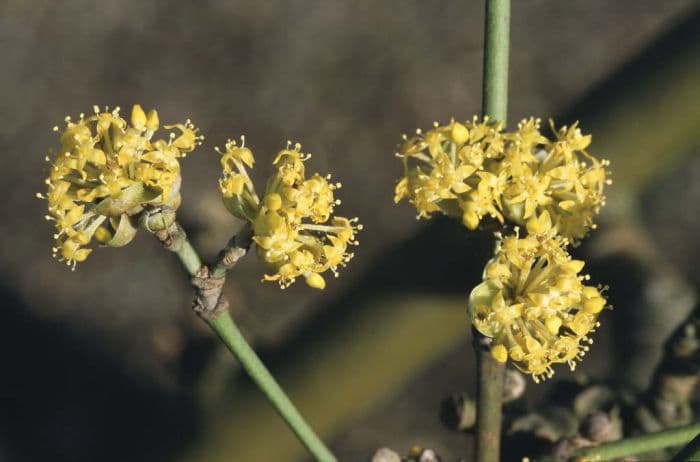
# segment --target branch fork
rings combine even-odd
[[[335,457],[304,419],[243,336],[228,312],[229,303],[222,293],[227,274],[249,250],[252,243],[253,230],[250,224],[246,224],[237,235],[232,238],[220,252],[212,269],[201,262],[197,252],[190,243],[184,229],[175,221],[162,230],[150,230],[167,250],[174,252],[191,277],[190,282],[196,292],[192,306],[194,312],[209,325],[240,363],[273,407],[315,459],[320,462],[337,462]]]
[[[176,253],[191,276],[191,283],[196,292],[192,305],[193,311],[206,321],[213,319],[217,317],[228,310],[229,302],[222,294],[228,270],[232,269],[240,259],[246,255],[252,243],[252,230],[249,224],[244,226],[240,232],[230,240],[227,244],[219,253],[217,261],[212,270],[201,262],[196,252],[191,245],[183,228],[176,221],[166,228],[153,232],[156,237],[166,249]]]
[[[204,264],[195,276],[191,277],[191,283],[195,290],[195,296],[192,306],[193,311],[199,316],[205,319],[215,318],[223,312],[227,311],[229,306],[229,302],[222,294],[223,287],[225,283],[225,277],[213,277],[210,273],[209,268]]]

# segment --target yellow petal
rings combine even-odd
[[[562,319],[557,316],[552,316],[545,321],[545,325],[546,325],[548,331],[552,334],[556,335],[558,332],[562,324]]]
[[[320,274],[311,272],[307,275],[305,279],[307,284],[311,287],[316,289],[323,290],[326,285],[325,280]]]
[[[159,125],[159,119],[157,111],[153,109],[148,112],[147,117],[146,128],[150,131],[155,131],[158,129]]]
[[[469,138],[469,131],[465,126],[458,122],[454,122],[451,131],[450,135],[452,139],[455,143],[460,145],[465,143]]]
[[[142,130],[146,127],[147,122],[147,118],[146,114],[143,109],[139,104],[135,104],[132,109],[131,114],[131,125],[135,128]]]
[[[476,229],[480,222],[479,216],[474,212],[470,212],[468,211],[463,213],[462,220],[463,224],[469,229],[472,230]]]
[[[508,354],[507,350],[505,346],[500,344],[496,344],[491,349],[491,354],[493,358],[497,361],[502,363],[506,362],[507,358],[508,358]]]
[[[600,313],[606,304],[606,300],[601,297],[596,297],[584,300],[583,305],[583,310],[588,313],[595,314]]]

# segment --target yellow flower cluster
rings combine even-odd
[[[151,140],[159,126],[159,117],[154,109],[147,113],[138,105],[134,105],[129,123],[120,116],[119,109],[101,111],[96,105],[92,116],[81,115],[76,122],[67,117],[64,131],[55,126],[53,131],[60,132],[61,149],[53,156],[48,154],[45,159],[52,164],[46,183],[48,188],[46,195],[38,193],[38,197],[48,199],[48,220],[54,221],[56,227],[54,256],[75,268],[76,262],[84,261],[92,250],[84,247],[94,238],[98,243],[114,246],[125,245],[133,238],[139,213],[147,206],[167,206],[175,210],[180,204],[180,169],[178,159],[194,149],[202,138],[189,120],[184,123],[165,127],[179,132],[170,132],[168,139]]]
[[[505,362],[509,357],[521,371],[531,374],[536,382],[553,375],[552,364],[565,362],[574,370],[576,361],[581,359],[592,341],[588,335],[598,326],[597,317],[606,305],[600,289],[583,284],[587,277],[579,275],[584,265],[583,261],[572,259],[565,250],[566,239],[556,235],[548,211],[543,211],[539,216],[528,219],[526,237],[515,235],[502,238],[497,245],[495,255],[484,270],[484,281],[472,290],[469,300],[469,311],[473,324],[483,334],[494,339],[490,352],[497,361]]]
[[[454,121],[442,126],[435,123],[434,128],[424,133],[419,130],[410,140],[406,135],[397,155],[403,160],[404,176],[396,186],[395,203],[407,197],[417,209],[419,218],[438,212],[460,219],[468,229],[475,229],[486,215],[503,223],[505,219],[522,226],[530,218],[544,211],[548,211],[559,234],[576,244],[593,226],[593,218],[604,204],[603,187],[607,184],[605,168],[609,162],[598,160],[585,151],[591,140],[591,135],[582,135],[576,124],[555,131],[555,140],[550,140],[540,132],[540,120],[532,118],[520,122],[515,132],[504,132],[502,123],[491,124],[486,116],[480,123],[476,117],[470,122],[461,123]]]
[[[459,219],[469,229],[476,229],[485,217],[504,225],[515,224],[515,235],[504,237],[500,234],[495,254],[484,270],[483,282],[472,290],[469,301],[469,314],[474,327],[485,336],[493,338],[491,353],[496,360],[503,362],[510,358],[519,369],[532,375],[535,381],[552,376],[552,364],[566,362],[573,369],[588,349],[590,335],[598,324],[597,317],[606,305],[601,289],[583,284],[589,277],[579,275],[583,267],[582,261],[572,259],[565,248],[570,244],[576,245],[594,226],[593,219],[605,202],[604,187],[611,182],[605,169],[610,162],[596,159],[586,151],[591,141],[591,135],[583,135],[576,124],[558,129],[550,122],[554,138],[550,139],[542,134],[539,119],[532,118],[521,121],[513,132],[506,132],[501,124],[475,118],[463,123],[454,121],[442,126],[437,123],[427,132],[418,131],[412,138],[405,136],[397,154],[403,161],[404,175],[396,186],[395,203],[406,197],[417,209],[419,219],[440,213]],[[519,226],[525,226],[528,235],[521,237]]]
[[[286,149],[280,150],[273,163],[277,170],[268,180],[261,200],[246,169],[253,167],[254,158],[243,137],[240,147],[234,140],[227,141],[224,153],[220,150],[223,173],[220,183],[224,204],[234,216],[249,221],[252,225],[257,254],[271,271],[263,277],[267,281],[277,281],[283,289],[287,287],[302,275],[309,286],[319,289],[325,288],[326,282],[321,273],[330,270],[337,276],[338,267],[343,266],[354,256],[348,249],[348,245],[357,245],[356,232],[362,229],[357,218],[350,219],[332,216],[335,206],[341,202],[335,198],[334,192],[342,185],[330,183],[331,176],[322,177],[318,173],[306,178],[304,163],[311,156],[300,153],[301,145],[288,143]]]

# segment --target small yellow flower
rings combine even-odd
[[[341,202],[335,198],[335,191],[341,187],[340,183],[330,183],[331,177],[315,174],[307,178],[304,165],[311,155],[301,153],[301,145],[288,143],[287,147],[279,152],[273,162],[277,170],[268,180],[261,200],[246,169],[254,165],[253,151],[245,147],[245,138],[240,145],[229,139],[224,152],[220,151],[223,173],[220,183],[224,204],[234,216],[249,221],[253,227],[253,239],[258,257],[271,271],[263,277],[264,281],[277,281],[283,289],[302,276],[311,288],[324,289],[326,284],[322,273],[330,271],[337,276],[339,267],[346,265],[353,255],[348,249],[348,245],[358,245],[354,235],[362,228],[357,218],[350,219],[333,216],[334,208]]]
[[[591,136],[582,134],[577,123],[557,130],[550,120],[551,129],[556,135],[555,140],[549,140],[540,133],[540,120],[531,118],[519,123],[516,131],[506,136],[509,140],[506,146],[505,162],[509,164],[508,187],[503,195],[504,215],[511,221],[521,224],[534,215],[546,210],[550,213],[559,234],[569,239],[575,245],[595,226],[593,220],[605,203],[604,186],[610,184],[605,167],[609,165],[608,160],[599,160],[585,151],[591,141]]]
[[[129,123],[119,115],[119,109],[101,112],[96,106],[93,115],[85,117],[82,113],[76,122],[66,117],[66,126],[60,135],[61,148],[55,156],[47,155],[46,160],[52,164],[46,183],[48,188],[46,195],[37,194],[48,201],[48,219],[54,221],[56,226],[54,256],[74,267],[77,262],[84,261],[92,250],[84,247],[94,238],[100,243],[112,246],[124,245],[133,238],[138,217],[144,206],[177,208],[180,202],[180,169],[178,159],[194,149],[202,139],[191,122],[165,127],[178,129],[179,134],[171,133],[167,140],[151,140],[159,124],[157,112],[153,109],[147,113],[138,105],[134,105]],[[57,126],[54,131],[61,132]]]
[[[584,265],[582,261],[572,259],[564,249],[566,240],[557,236],[548,212],[544,212],[538,217],[532,217],[527,224],[528,235],[522,238],[518,234],[502,238],[497,245],[495,255],[485,268],[483,282],[472,290],[469,301],[469,313],[473,324],[482,334],[493,338],[492,354],[498,361],[505,362],[509,357],[521,371],[531,374],[536,382],[553,375],[552,364],[567,362],[572,370],[588,349],[587,344],[592,343],[590,335],[598,325],[597,317],[607,304],[600,289],[583,284],[587,277],[579,275]]]
[[[404,176],[397,185],[395,193],[395,203],[406,197],[418,210],[417,218],[426,218],[436,212],[462,219],[465,225],[471,229],[476,228],[483,216],[489,215],[502,222],[503,218],[497,207],[504,183],[499,172],[490,168],[496,159],[502,158],[503,140],[501,124],[490,125],[486,117],[481,123],[475,118],[470,122],[461,123],[453,121],[441,127],[436,121],[434,128],[424,133],[420,130],[410,139],[404,135],[404,142],[396,155],[402,159],[404,167]]]
[[[252,181],[247,172],[247,168],[252,168],[254,164],[254,158],[251,150],[245,147],[245,138],[242,136],[242,145],[238,146],[235,140],[228,140],[225,146],[225,151],[221,152],[217,146],[215,150],[221,155],[222,177],[219,182],[224,204],[233,215],[244,220],[254,220],[257,215],[260,200],[256,192]]]
[[[559,233],[575,245],[594,227],[593,219],[605,202],[603,191],[605,185],[610,183],[605,168],[610,163],[595,158],[585,150],[591,142],[591,136],[582,134],[576,124],[556,130],[552,124],[556,137],[551,141],[540,132],[540,120],[532,118],[521,121],[514,132],[504,132],[501,124],[489,124],[487,117],[480,123],[475,117],[472,122],[461,123],[453,121],[443,127],[435,123],[434,128],[424,133],[420,130],[410,139],[406,137],[397,154],[403,160],[404,174],[395,188],[395,203],[406,197],[418,210],[418,218],[426,218],[437,212],[459,219],[469,229],[476,229],[484,217],[489,216],[503,223],[504,219],[523,226],[532,217],[548,211]]]

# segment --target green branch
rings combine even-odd
[[[505,368],[503,363],[497,362],[490,353],[490,339],[474,331],[474,346],[477,357],[477,412],[475,458],[476,462],[490,462],[499,460],[502,416],[502,394]],[[507,119],[508,85],[508,70],[510,15],[510,0],[486,0],[482,115],[494,120],[505,123]]]
[[[490,462],[499,460],[502,419],[502,400],[505,369],[505,364],[495,360],[490,352],[491,338],[485,337],[472,328],[474,339],[474,347],[477,359],[477,375],[476,410],[477,414],[476,427],[475,462]]]
[[[605,461],[612,460],[632,455],[642,454],[670,447],[686,444],[700,434],[700,423],[693,424],[674,428],[654,433],[650,433],[613,442],[594,447],[590,447],[582,449],[574,453],[570,459],[571,461],[580,462]]]
[[[154,233],[166,249],[173,251],[192,278],[192,283],[196,291],[194,310],[211,328],[236,358],[282,418],[316,460],[320,462],[335,462],[336,458],[309,426],[241,333],[228,312],[228,304],[222,294],[226,274],[247,251],[251,244],[251,230],[246,226],[236,237],[232,238],[224,249],[220,252],[218,260],[211,274],[207,266],[203,265],[196,251],[189,241],[183,228],[175,222],[166,229]]]
[[[485,32],[484,41],[482,115],[488,115],[491,119],[501,121],[505,124],[507,120],[508,90],[509,45],[510,27],[510,0],[486,0]]]
[[[671,461],[672,462],[700,461],[700,434],[699,434],[677,453]]]
[[[153,233],[158,238],[165,248],[175,253],[183,266],[191,276],[197,275],[203,265],[196,251],[190,243],[184,230],[177,222],[175,222],[167,228]]]
[[[325,462],[335,461],[336,459],[307,423],[247,342],[235,324],[227,311],[207,322],[231,352],[236,356],[252,379],[257,385],[278,413],[308,450],[318,461]]]

